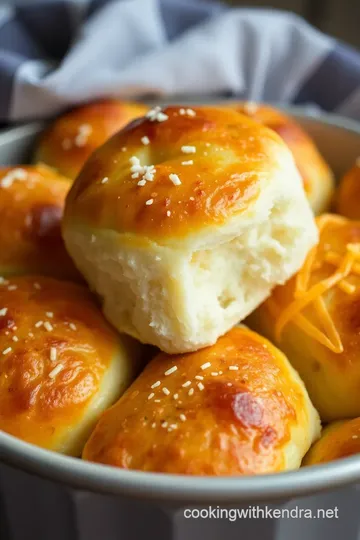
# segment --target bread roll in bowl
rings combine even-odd
[[[303,185],[308,199],[313,210],[317,215],[329,210],[332,200],[335,188],[333,173],[328,165],[322,156],[311,138],[295,120],[289,116],[270,106],[261,104],[257,104],[250,102],[242,102],[235,106],[236,110],[251,117],[277,132],[290,148],[303,181]]]
[[[129,384],[136,370],[140,347],[131,338],[118,336],[105,320],[88,291],[80,285],[39,276],[13,278],[0,284],[0,429],[23,440],[48,449],[77,456],[81,453],[83,445],[100,413],[115,401]]]
[[[360,220],[360,159],[358,159],[354,166],[345,174],[341,180],[337,191],[335,201],[336,199],[335,208],[338,213],[350,219]]]
[[[135,118],[144,115],[148,109],[146,105],[116,100],[105,100],[88,104],[74,109],[58,117],[42,135],[35,156],[35,161],[44,163],[56,169],[62,174],[71,179],[75,178],[88,158],[95,150],[120,129]]]
[[[291,154],[279,136],[265,127],[230,109],[207,108],[187,109],[172,107],[162,112],[155,108],[146,118],[137,120],[113,137],[90,158],[69,193],[63,223],[63,234],[68,251],[92,288],[102,297],[105,316],[120,330],[170,353],[192,351],[211,344],[264,300],[276,284],[284,282],[301,266],[308,251],[317,240],[317,230]]]
[[[360,453],[360,418],[356,418],[351,420],[335,422],[327,426],[322,432],[321,437],[312,447],[304,458],[303,465],[314,465],[323,463],[346,457]]]
[[[61,222],[66,195],[70,187],[69,181],[48,167],[42,166],[22,166],[18,167],[0,167],[0,275],[5,277],[10,275],[36,273],[45,274],[61,278],[81,280],[81,277],[65,249],[61,234]]]
[[[336,215],[324,215],[317,218],[320,234],[320,243],[310,253],[301,271],[285,285],[275,289],[271,297],[251,315],[248,321],[251,326],[271,338],[285,353],[304,381],[310,396],[322,419],[327,421],[360,416],[360,309],[360,223]]]
[[[192,475],[248,475],[282,471],[299,467],[303,456],[320,431],[319,418],[309,399],[304,385],[283,354],[261,336],[244,327],[232,329],[213,346],[197,352],[173,356],[161,353],[150,362],[142,373],[117,403],[103,414],[85,447],[83,457],[88,460],[128,469]]]

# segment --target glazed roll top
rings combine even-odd
[[[248,102],[244,102],[236,105],[236,110],[251,117],[277,132],[286,143],[290,149],[294,157],[298,169],[302,178],[305,191],[313,211],[318,214],[329,210],[335,188],[333,173],[328,165],[322,156],[311,138],[294,119],[272,107],[265,105]]]
[[[315,443],[304,458],[303,465],[314,465],[324,463],[338,459],[348,457],[360,453],[360,417],[355,419],[329,424],[322,432],[321,438]]]
[[[351,219],[360,220],[360,158],[354,165],[341,179],[337,193],[336,200],[336,211],[340,214]]]
[[[68,180],[58,174],[53,170],[44,166],[23,166],[19,167],[0,167],[0,275],[5,276],[16,274],[40,273],[62,278],[74,279],[79,280],[80,276],[66,251],[61,235],[61,222],[65,200],[70,184]]]
[[[290,361],[299,372],[306,385],[312,400],[324,421],[360,416],[360,398],[358,390],[360,383],[360,310],[360,222],[333,215],[323,215],[317,219],[320,235],[320,243],[310,253],[301,271],[285,285],[275,289],[272,295],[249,319],[249,324],[253,327],[269,336],[287,355]]]
[[[115,133],[135,118],[144,115],[148,109],[145,105],[117,100],[105,100],[99,102],[91,103],[74,109],[62,115],[54,121],[41,137],[35,156],[35,161],[43,163],[56,169],[62,174],[71,179],[75,178],[90,155],[101,145]]]
[[[297,373],[292,369],[285,356],[265,339],[244,327],[231,330],[213,346],[194,353],[172,356],[161,353],[152,360],[134,383],[114,406],[104,413],[84,449],[83,457],[88,460],[129,469],[195,475],[239,475],[268,473],[296,468],[313,440],[318,436],[320,428],[319,418]]]
[[[63,230],[67,249],[92,288],[102,297],[105,316],[120,330],[170,353],[192,351],[211,344],[264,300],[276,284],[284,282],[301,266],[308,251],[317,240],[317,230],[291,153],[278,135],[260,124],[228,108],[204,108],[188,109],[171,107],[163,111],[156,108],[114,136],[90,158],[74,184],[67,199]]]
[[[118,336],[103,318],[90,293],[79,285],[38,276],[13,278],[0,284],[0,429],[26,441],[48,449],[74,455],[80,455],[84,443],[100,413],[120,396],[130,382],[136,371],[140,353],[139,346],[129,338]]]

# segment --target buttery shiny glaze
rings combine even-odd
[[[35,160],[56,168],[59,172],[72,179],[76,177],[85,162],[95,149],[102,145],[106,140],[132,120],[145,114],[148,109],[146,105],[115,100],[104,100],[79,107],[74,109],[55,120],[42,136],[35,156]],[[84,136],[80,134],[83,126],[87,126]]]
[[[305,191],[311,204],[316,204],[317,192],[322,189],[322,185],[333,184],[333,179],[331,170],[319,152],[309,135],[298,125],[294,119],[272,107],[266,105],[244,102],[235,106],[235,109],[261,123],[278,133],[288,146],[293,154],[297,167],[302,177]],[[327,203],[330,203],[330,198],[328,198]],[[327,208],[321,208],[322,211]]]
[[[308,425],[308,414],[303,393],[290,374],[285,357],[266,340],[245,328],[234,328],[213,346],[193,353],[178,355],[158,354],[148,365],[139,377],[116,404],[104,413],[85,447],[83,455],[85,459],[129,469],[196,475],[236,475],[275,472],[284,469],[284,448],[289,441],[291,428],[296,424]],[[174,366],[178,368],[166,377],[165,372]],[[229,366],[237,366],[238,370],[231,370]],[[152,388],[159,380],[161,384]],[[203,370],[207,363],[212,364]]]
[[[0,309],[7,312],[0,311],[0,429],[24,440],[45,448],[61,451],[64,436],[77,426],[89,402],[99,390],[103,376],[117,350],[118,338],[97,308],[89,291],[79,285],[38,276],[13,278],[0,284]],[[59,363],[64,368],[52,378],[51,373]],[[50,358],[51,348],[57,348],[56,361]],[[37,321],[49,322],[51,326],[47,329],[44,325],[36,326]],[[18,341],[12,340],[15,335]]]
[[[341,180],[336,195],[336,211],[340,214],[351,219],[360,219],[360,159],[344,176]]]
[[[181,114],[179,107],[169,107],[163,111],[169,119],[159,122],[144,118],[135,121],[113,137],[90,158],[72,188],[68,200],[66,216],[76,215],[76,219],[82,220],[90,226],[106,228],[126,233],[138,233],[160,242],[172,237],[187,235],[210,224],[220,224],[247,209],[250,203],[256,200],[262,187],[269,183],[283,155],[287,156],[287,149],[279,137],[270,130],[228,108],[194,107],[194,115]],[[156,170],[153,181],[149,181],[143,186],[138,186],[141,176],[132,179],[130,157],[139,157],[141,165],[154,165]],[[178,175],[181,185],[174,185],[169,177],[170,173]],[[195,147],[196,153],[183,153],[182,146]],[[142,144],[142,137],[149,138],[149,145]],[[102,183],[103,178],[108,178],[107,183]],[[182,164],[190,160],[193,164]]]
[[[342,458],[348,457],[355,454],[360,453],[360,417],[342,422],[336,422],[327,426],[323,431],[321,437],[312,447],[304,458],[303,465],[313,465],[323,463]]]
[[[61,235],[61,222],[66,196],[70,187],[70,182],[50,168],[43,166],[23,166],[19,167],[0,167],[0,275],[35,273],[45,274],[63,278],[67,278],[81,280],[80,276],[66,251]],[[12,181],[11,175],[16,175]]]
[[[296,281],[296,276],[284,285],[276,287],[271,297],[250,316],[249,321],[250,326],[267,335],[283,350],[304,381],[311,399],[324,421],[331,421],[360,415],[360,274],[352,271],[346,280],[355,290],[350,294],[335,286],[322,295],[327,310],[339,334],[343,347],[343,352],[334,352],[305,332],[291,320],[285,326],[278,340],[275,336],[275,325],[280,315],[295,299],[294,293]],[[322,229],[313,268],[311,272],[308,289],[333,274],[338,266],[327,261],[326,257],[329,252],[336,252],[342,261],[346,251],[346,245],[360,243],[360,222],[349,220],[340,216],[330,215],[330,220]],[[326,334],[313,302],[300,312],[320,330]],[[327,219],[326,215],[316,219],[318,224]]]

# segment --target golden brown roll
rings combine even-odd
[[[313,211],[318,214],[328,210],[332,201],[335,187],[333,174],[330,168],[321,155],[311,138],[294,119],[276,109],[271,106],[249,102],[243,102],[235,106],[236,110],[251,117],[277,132],[287,144],[293,155],[298,169],[302,178],[305,191]]]
[[[336,211],[340,214],[348,218],[358,220],[360,219],[360,159],[358,159],[354,166],[344,175],[340,182],[339,187],[336,193],[335,204]]]
[[[142,104],[112,100],[106,100],[85,105],[74,109],[56,119],[41,137],[35,156],[35,161],[44,163],[56,169],[62,174],[71,179],[75,178],[90,155],[101,145],[115,133],[132,120],[145,114],[149,107]]]
[[[301,271],[285,285],[275,289],[272,295],[249,319],[249,324],[272,339],[285,353],[304,381],[310,396],[323,421],[356,417],[360,415],[360,271],[360,222],[350,221],[343,217],[332,215],[323,215],[317,219],[320,235],[320,243],[310,253]]]
[[[350,456],[355,454],[360,453],[360,418],[356,418],[351,420],[335,422],[327,426],[322,432],[321,437],[311,448],[305,457],[303,463],[304,466],[319,464]]]
[[[67,199],[63,228],[63,233],[67,248],[79,269],[104,301],[104,313],[117,329],[171,353],[192,351],[211,344],[264,300],[276,284],[284,282],[301,266],[308,251],[317,240],[317,230],[290,151],[276,133],[230,109],[208,108],[186,109],[172,106],[164,111],[155,109],[117,134],[90,158],[73,186]]]
[[[134,373],[139,352],[138,345],[129,338],[118,336],[105,320],[96,306],[89,292],[81,286],[44,277],[35,276],[13,278],[8,282],[0,283],[0,429],[33,444],[56,451],[74,455],[80,455],[84,443],[100,413],[115,401],[129,384]]]
[[[311,443],[319,435],[320,425],[318,416],[297,373],[292,369],[285,356],[261,336],[243,327],[233,329],[211,347],[194,353],[172,356],[162,353],[150,362],[143,372],[117,403],[103,414],[85,447],[83,457],[88,460],[128,469],[192,475],[239,475],[268,473],[297,468]]]
[[[6,276],[17,274],[37,273],[51,275],[56,277],[80,280],[80,276],[66,251],[61,235],[61,222],[66,195],[70,187],[69,181],[48,167],[42,166],[23,166],[19,167],[0,167],[0,276]]]

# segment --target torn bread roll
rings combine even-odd
[[[163,111],[155,109],[117,134],[93,155],[74,184],[67,199],[63,228],[63,235],[68,251],[90,285],[102,299],[105,316],[120,330],[170,353],[192,351],[209,345],[252,311],[269,295],[274,286],[285,281],[300,268],[309,250],[318,239],[317,230],[291,152],[275,132],[230,109],[210,108],[189,109],[172,107]]]

